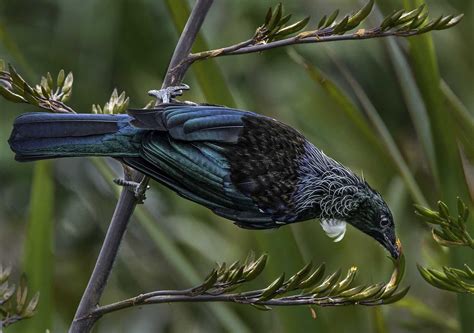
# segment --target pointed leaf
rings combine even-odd
[[[316,269],[308,278],[302,281],[301,282],[298,286],[298,288],[303,289],[309,288],[313,286],[321,280],[321,279],[324,275],[325,268],[325,264],[324,263],[319,266]]]
[[[347,28],[349,30],[354,28],[357,26],[369,15],[373,8],[375,1],[373,0],[369,0],[368,3],[357,12],[355,14],[351,15],[348,21]]]
[[[336,19],[339,13],[339,10],[337,9],[329,16],[325,24],[324,23],[324,28],[331,26]]]
[[[338,270],[325,279],[321,284],[312,289],[309,293],[312,294],[316,295],[321,294],[333,287],[339,278],[341,274],[341,269],[338,269]]]
[[[464,16],[464,14],[461,14],[457,16],[452,18],[448,21],[445,23],[444,23],[442,27],[437,27],[436,30],[442,30],[450,28],[456,25],[461,21]]]
[[[266,288],[264,290],[261,295],[256,302],[260,302],[268,300],[272,298],[278,290],[283,284],[285,279],[285,274],[283,273],[282,275],[273,282]]]
[[[309,21],[310,17],[309,16],[297,22],[282,29],[277,32],[274,36],[280,38],[297,32],[301,30],[306,26]]]
[[[322,28],[325,24],[327,18],[325,14],[320,20],[317,27],[318,27],[318,29]]]

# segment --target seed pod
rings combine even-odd
[[[465,14],[461,14],[457,16],[452,18],[441,27],[437,27],[436,30],[443,30],[451,27],[459,23],[463,17],[464,15]]]
[[[309,16],[299,21],[280,30],[272,37],[277,38],[281,38],[292,34],[297,32],[301,30],[306,26],[309,21],[310,17]]]
[[[326,28],[332,25],[333,23],[336,19],[339,13],[339,11],[337,8],[328,18],[324,26]]]
[[[398,301],[404,297],[408,292],[410,288],[411,287],[406,287],[406,288],[399,292],[390,296],[391,297],[385,298],[383,300],[383,304],[389,304],[394,303]]]
[[[309,293],[314,295],[321,294],[330,289],[336,282],[339,278],[341,274],[341,269],[338,269],[338,270],[324,280],[324,282],[312,289]]]
[[[418,33],[422,33],[430,31],[434,29],[442,18],[444,17],[442,15],[435,20],[429,21],[425,26],[421,27],[418,31]]]
[[[402,24],[410,21],[419,15],[423,10],[425,6],[425,4],[422,4],[422,5],[415,9],[409,12],[404,13],[400,18],[398,21],[400,25],[401,24]]]
[[[348,297],[348,300],[353,301],[358,301],[366,299],[369,299],[375,295],[380,292],[380,290],[384,287],[384,283],[377,283],[379,284],[372,285],[366,288],[359,293],[354,295],[350,297]]]
[[[272,298],[274,295],[283,284],[285,279],[285,275],[283,272],[283,274],[268,286],[262,293],[262,294],[257,301],[258,302],[265,301]]]
[[[346,26],[348,22],[349,18],[349,17],[347,14],[334,28],[334,34],[341,34],[347,31]]]
[[[345,278],[336,284],[333,288],[330,293],[330,295],[339,295],[339,292],[344,291],[353,281],[355,277],[357,272],[357,268],[355,267],[351,267],[348,272]]]
[[[285,287],[285,291],[290,291],[298,288],[300,283],[308,274],[311,270],[313,266],[311,262],[306,265],[299,271],[289,279]]]
[[[337,296],[341,298],[350,297],[356,294],[361,292],[362,290],[366,288],[366,286],[362,285],[361,286],[357,286],[346,290],[338,294]]]
[[[320,281],[324,274],[325,269],[325,265],[324,263],[319,266],[316,269],[310,276],[299,284],[298,288],[302,289],[309,288],[313,286]]]
[[[29,318],[33,316],[36,310],[39,300],[40,293],[38,291],[29,302],[28,304],[22,312],[21,315],[26,318]]]
[[[264,254],[251,265],[248,269],[244,271],[244,276],[247,281],[249,281],[255,279],[263,270],[266,264],[266,263],[268,256],[267,254]]]
[[[321,29],[325,24],[327,18],[326,15],[324,15],[319,22],[317,27],[319,28],[317,29]]]
[[[354,14],[350,16],[347,26],[348,30],[351,29],[355,28],[357,26],[369,15],[373,8],[375,0],[369,0],[369,2],[357,12]]]

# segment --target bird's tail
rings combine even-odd
[[[132,118],[126,115],[64,114],[42,113],[29,113],[20,116],[15,120],[13,129],[9,141],[10,147],[16,154],[15,159],[19,161],[27,161],[52,158],[65,157],[92,156],[137,157],[139,150],[139,144],[142,131],[128,124]]]

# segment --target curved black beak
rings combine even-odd
[[[394,236],[391,237],[387,235],[384,235],[384,240],[382,244],[389,252],[392,257],[392,258],[397,259],[400,257],[401,249],[401,244],[399,240]]]

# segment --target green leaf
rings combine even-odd
[[[58,74],[56,84],[57,84],[57,88],[61,89],[62,88],[65,81],[65,72],[62,68]]]
[[[359,293],[363,290],[367,288],[365,287],[367,286],[361,285],[343,291],[337,294],[339,295],[336,296],[343,298],[351,297]]]
[[[348,297],[348,300],[353,301],[357,301],[366,300],[370,299],[377,294],[382,291],[386,284],[382,283],[378,283],[373,285],[369,286],[360,292],[352,296]]]
[[[323,263],[315,269],[315,270],[308,278],[304,280],[299,283],[298,288],[303,289],[310,288],[314,286],[315,284],[319,282],[324,275],[325,269],[325,264]]]
[[[439,218],[439,214],[437,212],[425,207],[420,205],[414,204],[415,210],[416,213],[421,216],[428,218],[434,219],[438,219]]]
[[[320,20],[317,27],[319,28],[317,29],[321,29],[325,24],[327,18],[325,14]]]
[[[353,281],[355,278],[357,272],[357,268],[355,267],[351,267],[348,272],[345,278],[338,282],[331,291],[330,295],[339,295],[339,293],[347,289]]]
[[[449,209],[447,205],[443,202],[442,201],[438,201],[437,206],[438,204],[438,208],[439,214],[442,218],[447,219],[448,219],[450,215],[449,214]]]
[[[284,26],[287,22],[288,23],[292,16],[292,14],[287,14],[289,15],[284,16],[280,21],[278,25],[280,27]]]
[[[354,14],[350,16],[350,17],[347,24],[347,31],[356,27],[369,15],[373,8],[375,1],[373,0],[369,0],[367,4]]]
[[[306,26],[309,21],[310,17],[309,16],[299,21],[280,30],[273,36],[276,38],[281,38],[292,34],[297,32],[301,30]]]
[[[267,24],[267,28],[269,31],[273,31],[274,28],[277,27],[277,26],[281,19],[282,15],[282,4],[280,1],[273,12],[272,17],[268,25]]]
[[[406,57],[399,44],[390,38],[385,38],[384,41],[387,47],[389,56],[395,72],[404,99],[419,141],[423,150],[423,156],[427,159],[429,168],[433,175],[437,174],[437,167],[435,159],[435,151],[428,114],[419,88],[415,80],[414,74]]]
[[[272,13],[272,8],[270,8],[272,7],[268,8],[265,19],[264,24],[265,26],[269,26],[267,25],[269,24],[272,17],[273,11]]]
[[[426,12],[427,13],[423,13],[413,20],[409,26],[409,29],[413,29],[417,28],[423,24],[426,20],[428,17],[428,13]]]
[[[427,325],[424,323],[429,323],[431,326],[436,327],[436,331],[459,332],[459,325],[457,319],[451,315],[446,312],[450,309],[436,309],[432,307],[423,299],[407,296],[400,301],[396,303],[396,306],[409,311],[416,321],[423,323],[423,325]]]
[[[394,25],[395,21],[394,19],[396,18],[398,19],[404,12],[404,10],[395,10],[389,15],[385,17],[380,26],[381,29],[383,30],[387,30],[391,29]]]
[[[457,147],[455,127],[455,120],[450,112],[445,107],[442,100],[443,96],[440,86],[440,77],[433,42],[429,33],[408,39],[409,45],[409,55],[414,73],[428,112],[435,150],[435,157],[438,173],[435,177],[435,183],[433,187],[439,189],[438,197],[450,206],[455,206],[454,200],[458,195],[467,203],[470,197],[464,174],[462,163],[458,150],[452,147]],[[474,306],[474,298],[463,295],[458,295],[458,308],[461,325],[465,331],[470,327],[474,327],[474,317],[471,313]],[[452,266],[460,266],[465,263],[473,261],[474,255],[471,249],[453,248],[450,252]],[[404,0],[405,7],[412,7],[422,5],[423,0]],[[468,231],[474,235],[474,225]]]
[[[419,16],[425,7],[425,3],[417,8],[409,12],[405,12],[400,18],[398,21],[399,24],[402,24],[410,21]]]
[[[349,16],[347,14],[341,21],[334,26],[333,34],[343,34],[346,30],[347,32],[346,26],[349,20]]]
[[[299,271],[289,279],[285,287],[285,291],[290,291],[299,287],[300,283],[310,272],[313,266],[312,263],[309,263],[306,265]]]
[[[53,88],[54,84],[52,76],[50,72],[47,72],[46,81],[47,85],[49,88],[50,91]]]
[[[336,19],[339,13],[339,10],[337,9],[330,15],[324,25],[324,28],[331,26]]]
[[[334,286],[341,274],[341,269],[338,269],[338,270],[329,276],[319,285],[315,287],[309,291],[310,294],[319,295],[324,293]]]
[[[339,63],[334,56],[333,60],[353,90],[373,127],[374,127],[389,153],[398,170],[415,202],[427,206],[427,201],[406,161],[396,144],[394,139],[375,107],[365,93],[363,89],[357,81],[343,65]]]
[[[397,11],[390,16],[390,21],[389,19],[390,24],[388,25],[393,26],[391,27],[401,24],[400,19],[405,12],[403,9]]]
[[[455,118],[454,133],[458,139],[462,144],[464,152],[468,157],[470,161],[474,161],[474,145],[471,143],[474,142],[474,117],[463,104],[452,90],[442,79],[440,87],[446,101],[449,113]]]
[[[398,292],[383,300],[383,304],[389,304],[397,302],[406,296],[410,288],[411,287],[407,287],[402,290]]]
[[[383,150],[379,139],[374,134],[372,130],[368,125],[361,112],[357,108],[346,94],[329,77],[315,66],[309,62],[294,50],[287,52],[294,61],[305,69],[312,80],[323,88],[331,99],[340,106],[342,112],[344,112],[360,133],[360,135],[366,137],[377,154],[383,154]],[[386,154],[383,158],[388,157]]]
[[[437,18],[437,19],[429,21],[426,25],[423,26],[417,31],[421,34],[432,30],[436,28],[436,27],[442,19],[443,17],[442,15]]]
[[[38,291],[41,295],[41,303],[34,317],[23,324],[29,328],[24,331],[44,331],[52,327],[52,318],[54,305],[53,294],[53,278],[55,258],[53,254],[54,220],[54,194],[53,163],[50,161],[40,161],[35,164],[30,200],[30,205],[29,218],[25,243],[24,271],[28,277],[30,289]]]
[[[444,19],[442,23],[440,21],[440,23],[436,28],[436,30],[442,30],[450,28],[456,25],[461,21],[464,16],[464,14],[461,14],[455,17],[454,17],[451,15],[445,19]]]
[[[25,103],[27,102],[26,99],[21,96],[17,94],[12,92],[1,85],[0,86],[0,95],[1,95],[6,99],[12,102],[17,103]]]
[[[245,271],[244,272],[245,279],[248,281],[255,279],[262,272],[265,267],[267,261],[268,255],[264,254],[256,261]]]
[[[260,302],[265,301],[271,299],[282,286],[285,280],[285,274],[283,273],[274,281],[267,287],[264,290],[261,295],[256,302]]]

